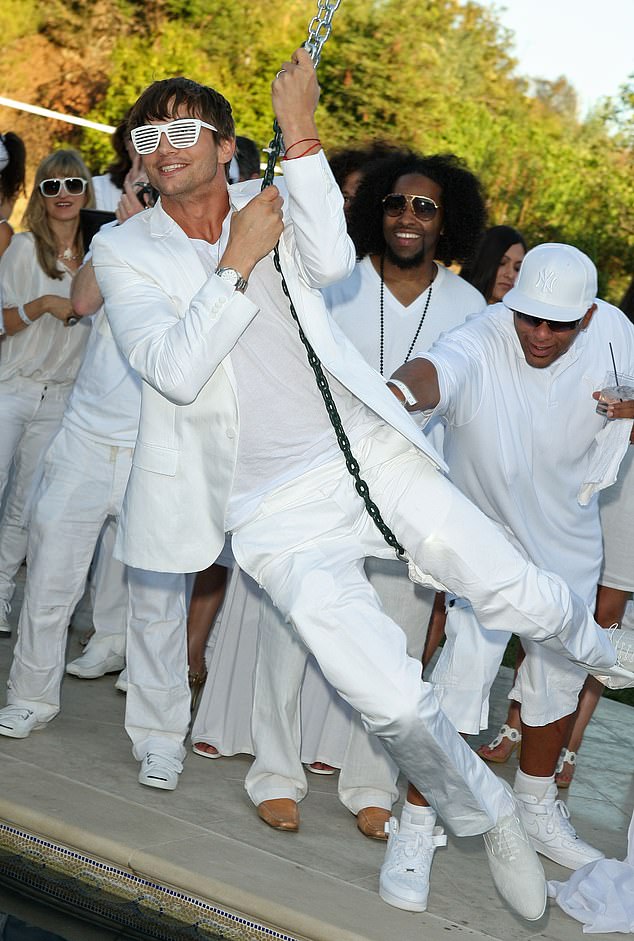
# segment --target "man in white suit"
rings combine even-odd
[[[233,126],[227,101],[212,90],[180,78],[154,83],[132,108],[131,137],[161,198],[156,207],[94,241],[94,265],[115,338],[143,381],[140,431],[119,531],[119,553],[130,566],[164,574],[139,578],[178,585],[179,573],[204,569],[216,558],[230,529],[237,562],[263,586],[316,656],[327,678],[362,715],[399,765],[426,794],[453,832],[464,836],[484,833],[491,873],[503,897],[525,918],[540,918],[545,906],[545,878],[520,824],[513,797],[460,738],[438,708],[432,688],[420,680],[420,664],[406,656],[404,633],[383,612],[363,573],[363,557],[392,555],[354,489],[318,392],[270,254],[278,237],[280,264],[304,332],[319,355],[363,475],[385,519],[408,551],[413,572],[432,584],[469,597],[489,629],[517,629],[592,670],[634,680],[584,606],[558,578],[534,568],[440,473],[443,463],[384,382],[329,319],[318,289],[349,274],[356,259],[346,232],[342,198],[321,149],[314,118],[319,91],[309,54],[300,49],[283,66],[272,85],[273,105],[286,142],[284,215],[276,186],[254,196],[253,183],[227,188],[223,168],[233,153]],[[181,761],[176,726],[185,724],[185,618],[175,592],[150,590],[142,624],[133,609],[129,639],[145,672],[146,742],[158,750],[157,773],[167,775]],[[429,837],[430,851],[443,839],[438,827]],[[165,716],[173,722],[172,737],[165,735]]]

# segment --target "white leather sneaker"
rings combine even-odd
[[[125,665],[125,657],[115,653],[106,653],[98,649],[91,649],[90,642],[80,657],[68,663],[66,667],[66,673],[84,679],[95,679],[110,673],[118,673],[122,671]]]
[[[531,921],[538,920],[544,914],[547,898],[547,887],[544,871],[535,851],[530,842],[521,820],[517,804],[514,810],[500,818],[492,829],[483,834],[484,842],[492,877],[498,891],[502,897],[514,911],[525,919]]]
[[[627,628],[619,628],[618,623],[607,629],[609,638],[616,651],[617,659],[615,666],[607,673],[601,675],[593,673],[602,684],[611,689],[620,689],[634,687],[634,630]]]
[[[446,845],[448,839],[440,826],[435,826],[435,814],[425,825],[408,825],[402,830],[396,818],[391,817],[385,827],[388,838],[385,858],[380,871],[379,890],[380,897],[390,905],[407,911],[422,912],[426,910],[429,890],[430,872],[434,853],[437,847]]]
[[[177,785],[181,768],[180,763],[173,759],[163,755],[148,752],[142,762],[138,778],[139,783],[148,786],[168,790],[174,790]]]
[[[531,842],[537,852],[567,868],[574,870],[578,869],[590,862],[603,858],[604,854],[581,839],[577,834],[569,819],[570,813],[565,803],[557,799],[557,786],[553,783],[549,787],[545,797],[541,800],[529,794],[516,793],[522,821]]]
[[[39,721],[32,710],[22,706],[12,705],[8,705],[0,710],[0,734],[7,737],[18,738],[26,738],[34,730],[45,728],[46,723]]]

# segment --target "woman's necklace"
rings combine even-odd
[[[380,373],[383,376],[384,364],[384,255],[381,255],[380,270]],[[406,363],[410,357],[428,311],[432,294],[432,282],[430,282],[427,294],[425,305],[415,333],[406,356],[403,362]]]
[[[57,253],[57,258],[63,262],[67,262],[76,261],[80,257],[79,253],[73,253],[72,248],[68,247],[62,251]]]

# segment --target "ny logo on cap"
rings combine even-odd
[[[544,293],[552,294],[557,282],[557,273],[551,269],[543,268],[539,272],[536,284],[536,288]]]

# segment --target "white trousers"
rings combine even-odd
[[[326,719],[335,712],[336,732],[344,738],[339,747],[342,754],[337,789],[341,801],[354,815],[367,806],[379,806],[389,810],[398,798],[398,768],[383,747],[379,738],[365,730],[358,712],[347,709],[344,718],[337,707],[323,709],[336,694],[321,676],[315,678],[306,672],[301,703],[301,732],[297,714],[291,714],[294,699],[287,700],[287,685],[280,684],[278,670],[281,647],[288,645],[288,627],[267,596],[263,595],[260,603],[259,638],[255,675],[254,717],[267,713],[275,718],[269,722],[252,721],[253,745],[257,760],[247,775],[245,786],[255,805],[277,796],[291,796],[298,801],[305,796],[308,788],[300,754],[306,752],[305,736],[316,737],[320,734],[314,727],[315,717],[305,714],[308,707]],[[377,594],[383,611],[405,631],[408,655],[420,662],[435,592],[409,581],[406,565],[394,559],[368,558],[365,564],[366,576]],[[293,643],[291,647],[295,662],[288,664],[289,672],[296,677],[303,672],[308,651],[303,644]],[[326,728],[322,733],[327,753],[333,746]],[[309,702],[306,693],[307,681],[311,692]],[[274,703],[281,696],[286,703]]]
[[[396,764],[428,799],[456,835],[473,835],[491,828],[505,804],[505,792],[500,782],[471,750],[439,708],[432,686],[420,680],[421,663],[407,656],[404,632],[385,614],[362,569],[365,556],[389,557],[390,553],[356,493],[340,458],[278,489],[263,500],[257,513],[234,532],[233,549],[237,561],[267,592],[314,655],[329,682],[361,713],[365,727],[379,736]],[[470,598],[487,629],[513,631],[540,641],[574,659],[609,668],[616,662],[613,648],[586,608],[557,576],[539,570],[514,549],[503,534],[413,447],[387,426],[354,447],[362,472],[386,521],[418,566],[455,595]],[[290,705],[296,709],[295,655],[287,642],[276,665],[276,681],[287,686]],[[253,723],[276,719],[255,709]]]
[[[72,384],[47,383],[21,378],[0,382],[0,506],[5,501],[0,523],[0,609],[8,610],[15,588],[15,576],[26,555],[27,529],[25,522],[25,507],[34,485],[34,478],[42,456],[60,426],[66,403]]]
[[[181,769],[185,754],[184,741],[188,733],[191,720],[187,641],[187,607],[196,576],[177,573],[157,573],[129,567],[128,571],[129,605],[127,640],[127,660],[128,686],[126,700],[125,728],[132,742],[134,755],[140,762],[147,753],[161,754],[173,760]],[[233,558],[227,544],[215,562],[226,567],[233,565]]]
[[[102,530],[93,559],[90,580],[90,589],[92,609],[92,621],[95,633],[90,642],[92,646],[98,641],[105,654],[125,654],[125,641],[128,611],[128,587],[127,566],[113,556],[118,517],[110,516],[106,521]]]
[[[83,592],[89,567],[99,535],[107,518],[118,516],[130,471],[133,450],[96,443],[63,427],[46,453],[30,526],[27,550],[27,579],[8,685],[8,703],[26,706],[34,711],[39,721],[49,721],[59,712],[61,682],[64,670],[67,630],[70,617]]]
[[[470,606],[459,603],[449,609],[446,624],[446,640],[431,677],[442,709],[461,733],[476,734],[488,727],[489,693],[498,671],[511,634],[484,630]],[[522,642],[526,655],[520,667],[510,698],[521,703],[522,721],[528,725],[538,727],[547,725],[575,712],[580,692],[587,675],[586,671],[538,644],[526,639]]]
[[[181,766],[185,754],[184,742],[190,724],[190,694],[187,663],[187,634],[186,575],[177,573],[156,573],[130,567],[128,571],[129,597],[129,611],[127,641],[128,687],[126,697],[125,728],[132,742],[134,758],[141,761],[148,752],[170,757]]]

